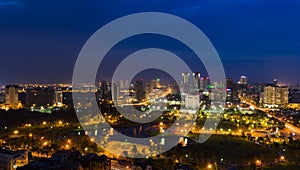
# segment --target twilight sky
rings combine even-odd
[[[152,11],[170,13],[186,19],[200,28],[209,38],[218,52],[223,63],[227,77],[231,77],[237,80],[239,76],[244,75],[249,77],[250,82],[270,82],[275,78],[284,83],[300,83],[300,66],[300,0],[263,0],[220,0],[216,1],[204,0],[177,1],[173,0],[109,0],[105,1],[88,0],[0,0],[0,54],[1,58],[0,75],[0,83],[44,83],[71,82],[73,69],[77,57],[83,45],[92,34],[107,23],[122,16],[134,13]],[[177,51],[184,58],[190,55],[181,46],[168,40],[169,43],[156,42],[156,37],[137,37],[135,41],[129,40],[118,45],[112,55],[122,56],[135,49],[154,46]],[[116,64],[113,60],[108,62],[107,66]],[[196,71],[201,65],[192,64]],[[146,42],[146,45],[139,45]],[[202,72],[203,68],[198,70]]]

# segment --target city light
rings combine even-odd
[[[212,164],[208,164],[207,167],[208,169],[212,169]]]
[[[257,166],[261,166],[262,164],[261,160],[256,160],[256,162],[255,162]]]
[[[150,117],[152,112],[164,108],[163,113],[158,116],[154,123],[146,127],[129,123],[122,127],[122,124],[127,118],[116,112],[115,106],[110,98],[99,100],[102,107],[105,110],[103,115],[107,121],[126,132],[132,133],[137,136],[141,134],[146,136],[149,134],[165,133],[174,120],[183,113],[186,120],[197,118],[192,127],[188,130],[189,124],[185,122],[174,122],[174,133],[188,133],[187,136],[181,135],[178,147],[173,148],[174,157],[170,158],[162,152],[159,159],[170,159],[172,164],[179,166],[184,165],[193,166],[190,162],[195,162],[194,157],[198,153],[193,153],[195,147],[200,147],[197,143],[191,143],[190,147],[185,147],[189,144],[188,137],[192,138],[202,133],[212,133],[211,139],[207,142],[209,147],[210,142],[216,143],[220,143],[222,150],[226,150],[231,147],[229,152],[237,150],[243,150],[238,154],[243,155],[237,164],[242,164],[247,161],[250,167],[254,163],[258,168],[267,165],[272,165],[276,166],[281,163],[290,164],[294,158],[289,158],[295,148],[290,143],[291,139],[294,143],[299,140],[299,120],[295,111],[276,108],[270,109],[252,101],[247,95],[239,98],[241,102],[225,104],[224,106],[220,105],[224,113],[220,122],[212,125],[218,129],[208,126],[202,126],[206,119],[217,117],[211,112],[213,108],[208,104],[203,101],[200,102],[204,107],[195,112],[185,110],[180,107],[181,101],[173,103],[168,100],[162,99],[171,92],[171,88],[161,84],[160,89],[155,92],[140,102],[132,96],[133,100],[124,99],[122,107],[133,106],[140,109],[145,113],[135,116],[141,118]],[[93,147],[99,144],[106,145],[113,148],[126,150],[131,149],[129,139],[125,138],[121,141],[113,141],[115,135],[113,127],[104,129],[99,129],[104,120],[96,116],[89,112],[86,121],[82,124],[61,118],[53,120],[43,117],[35,121],[26,120],[26,123],[15,126],[8,125],[1,127],[6,137],[0,140],[2,145],[16,149],[31,150],[34,158],[49,158],[57,152],[72,152],[78,150],[83,157],[89,155],[88,153],[99,153],[99,147]],[[219,169],[233,161],[227,154],[217,156],[220,163],[211,163],[216,158],[211,158],[209,162],[202,160],[201,165],[203,169]],[[138,151],[148,152],[154,155],[159,152],[161,148],[169,142],[167,138],[163,137],[159,142],[149,139],[149,148],[136,145]],[[258,159],[264,154],[269,155],[272,153],[279,152],[275,147],[278,143],[284,154],[272,160],[264,159]],[[247,155],[247,150],[257,147],[258,157],[254,158]],[[122,168],[130,169],[132,164],[125,164]],[[81,103],[80,107],[89,107],[90,104]],[[20,140],[14,141],[14,138],[20,138],[25,139],[25,143]],[[150,101],[161,105],[150,106]],[[202,143],[204,149],[209,148],[206,143]],[[284,143],[293,149],[285,149]],[[146,155],[145,159],[151,159],[151,156]],[[91,130],[86,130],[86,127],[91,127]],[[113,165],[118,165],[117,160]],[[7,127],[15,127],[15,130]],[[44,110],[48,109],[45,105]],[[168,98],[174,98],[175,95]],[[45,116],[53,116],[49,114]],[[200,167],[192,167],[196,169]],[[270,155],[273,158],[274,154]]]

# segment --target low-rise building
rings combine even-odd
[[[28,164],[28,152],[27,150],[23,150],[13,151],[6,149],[0,149],[0,169],[3,170],[14,170],[18,167],[24,166],[24,165]]]

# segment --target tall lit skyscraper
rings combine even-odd
[[[194,72],[193,75],[193,84],[194,88],[195,88],[199,89],[200,87],[200,72]]]
[[[182,83],[185,85],[189,84],[190,74],[191,73],[182,73]]]
[[[241,76],[238,82],[238,86],[237,84],[238,88],[239,94],[241,96],[246,96],[247,94],[246,95],[248,88],[248,78],[245,76]]]
[[[14,85],[7,85],[6,88],[6,92],[5,96],[6,102],[6,106],[9,108],[16,109],[18,106],[19,101],[18,100],[18,86]]]
[[[249,84],[248,83],[248,78],[245,76],[241,76],[239,80],[238,84],[245,85]]]
[[[288,93],[288,88],[284,87],[277,86],[271,85],[267,85],[264,87],[263,98],[263,102],[264,106],[272,106],[270,107],[277,106],[283,106],[287,104],[288,104],[288,97],[289,91]]]
[[[235,84],[233,79],[231,78],[226,78],[226,100],[227,104],[233,104],[231,103],[235,104],[239,102],[238,94],[236,84]]]
[[[98,94],[99,99],[111,99],[112,95],[111,97],[111,82],[103,81],[101,81],[99,85],[99,89]]]

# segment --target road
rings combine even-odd
[[[114,170],[125,170],[130,169],[132,168],[128,165],[129,166],[119,164],[117,160],[112,160],[111,165],[111,169]]]
[[[274,115],[268,113],[269,111],[273,111],[275,109],[263,108],[259,107],[254,104],[253,103],[253,102],[246,100],[241,100],[242,102],[247,104],[253,107],[255,108],[253,109],[259,110],[263,112],[267,113],[268,116],[277,119],[285,124],[285,128],[279,132],[283,133],[286,137],[290,136],[291,133],[294,133],[295,134],[294,138],[298,140],[300,140],[300,128],[297,127],[289,123],[283,121],[282,118],[277,117]]]

